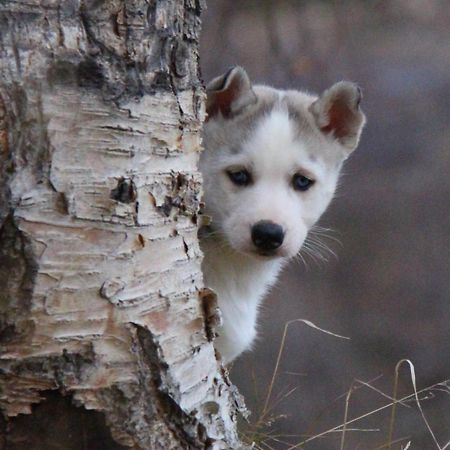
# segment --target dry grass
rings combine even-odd
[[[395,368],[393,394],[390,396],[372,385],[379,377],[369,381],[355,379],[346,393],[338,398],[345,397],[345,403],[342,423],[336,426],[313,435],[291,434],[277,434],[274,430],[274,424],[287,416],[283,414],[275,414],[275,409],[296,391],[298,387],[282,390],[278,395],[274,395],[274,389],[279,373],[287,335],[290,326],[295,323],[301,323],[321,332],[343,339],[349,339],[318,327],[310,321],[299,319],[286,322],[273,372],[263,400],[261,409],[257,414],[257,419],[253,422],[247,424],[242,432],[242,440],[256,450],[274,450],[278,449],[287,450],[306,449],[307,444],[334,434],[340,435],[339,444],[332,448],[339,450],[351,450],[346,448],[346,441],[348,433],[361,432],[369,432],[382,433],[383,426],[377,429],[356,427],[362,420],[390,409],[390,418],[385,442],[370,450],[392,450],[397,443],[401,445],[396,449],[405,450],[412,449],[413,442],[409,436],[394,438],[398,406],[411,408],[411,401],[419,412],[426,428],[434,443],[434,448],[438,450],[445,450],[450,449],[450,440],[444,444],[439,442],[423,410],[421,402],[426,398],[425,396],[437,390],[450,394],[450,379],[429,386],[419,390],[417,389],[415,368],[411,360],[405,359],[398,362]],[[371,410],[349,420],[351,398],[359,389],[369,389],[389,401],[382,406]],[[398,399],[398,389],[400,377],[399,370],[403,365],[407,365],[413,392]],[[256,399],[260,399],[256,386],[256,378],[253,372]]]

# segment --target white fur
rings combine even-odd
[[[294,91],[276,91],[269,88],[256,86],[252,91],[260,101],[268,96],[276,99],[268,112],[243,117],[226,118],[219,115],[206,122],[204,133],[205,150],[201,158],[200,167],[204,180],[206,213],[212,217],[213,232],[200,242],[205,255],[203,266],[206,284],[216,291],[223,318],[223,326],[219,329],[216,344],[224,363],[228,363],[250,347],[255,338],[258,309],[264,295],[276,279],[285,262],[299,252],[310,228],[315,224],[330,202],[335,190],[341,164],[347,153],[336,140],[321,133],[308,109],[317,98]],[[271,257],[261,256],[251,239],[251,227],[261,220],[273,222],[282,226],[285,232],[284,242]],[[231,168],[244,168],[252,173],[252,183],[247,186],[235,186],[225,172]],[[292,179],[297,172],[315,181],[314,185],[305,192],[293,190]],[[302,126],[288,112],[286,100],[293,101],[304,118]]]
[[[282,264],[281,259],[256,259],[244,254],[240,254],[218,240],[206,238],[202,243],[202,248],[205,254],[205,261],[203,269],[207,285],[217,293],[219,304],[222,314],[223,325],[219,331],[215,344],[219,351],[225,364],[230,362],[245,350],[250,349],[256,335],[256,322],[259,306],[263,296],[267,290],[275,281]]]

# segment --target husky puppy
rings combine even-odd
[[[342,163],[357,146],[366,119],[360,109],[361,91],[355,84],[348,82],[337,82],[318,97],[294,90],[279,90],[260,85],[252,86],[247,73],[240,67],[234,67],[225,74],[212,80],[207,87],[207,120],[204,126],[204,150],[200,159],[200,168],[204,181],[205,213],[212,218],[208,233],[200,240],[204,254],[203,269],[206,285],[216,291],[223,322],[215,342],[224,364],[229,363],[244,351],[250,349],[255,338],[258,308],[266,291],[275,281],[285,262],[299,252],[309,231],[325,210],[333,197]]]

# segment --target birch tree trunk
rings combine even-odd
[[[204,109],[204,95],[198,75],[198,42],[201,0],[3,0],[0,5],[0,266],[0,406],[0,449],[166,449],[241,448],[236,435],[233,391],[216,363],[204,306],[214,308],[214,296],[202,289],[201,256],[195,231],[202,183],[196,168]]]

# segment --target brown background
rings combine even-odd
[[[201,59],[204,80],[208,80],[235,64],[244,65],[253,80],[282,88],[303,88],[318,92],[340,79],[357,81],[364,89],[363,107],[369,120],[359,148],[346,165],[337,197],[321,221],[321,225],[332,227],[341,244],[328,240],[329,245],[339,256],[319,265],[309,259],[307,268],[302,264],[290,264],[266,302],[262,314],[260,339],[254,352],[241,358],[232,370],[232,377],[245,395],[255,419],[274,366],[284,325],[289,319],[306,318],[321,327],[352,338],[347,341],[328,336],[301,324],[295,324],[290,328],[274,392],[275,396],[297,385],[297,390],[275,409],[276,413],[288,415],[271,426],[278,441],[299,442],[302,438],[290,434],[315,434],[342,423],[344,414],[344,398],[336,399],[347,391],[354,379],[374,380],[371,384],[391,396],[395,363],[402,358],[410,358],[416,366],[418,388],[422,388],[450,378],[449,232],[450,178],[450,10],[448,2],[435,0],[361,1],[252,1],[210,0],[204,18]],[[395,438],[411,436],[413,449],[424,450],[436,448],[416,408],[398,407]],[[422,403],[425,412],[442,447],[450,438],[450,396],[442,391],[435,391]],[[346,449],[375,449],[387,440],[388,414],[375,414],[353,425],[360,428],[378,428],[379,432],[351,432],[346,440]],[[382,406],[389,401],[365,387],[352,394],[349,416],[354,417]],[[334,434],[306,445],[307,449],[327,450],[340,448],[340,435]],[[402,369],[400,379],[400,391],[405,394],[412,391],[407,369]],[[269,438],[265,443],[279,450],[290,446]],[[255,383],[261,393],[255,395]]]

